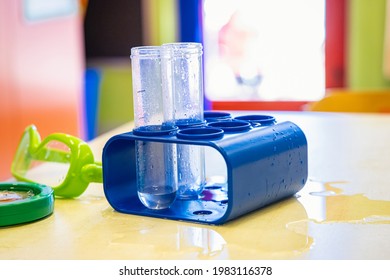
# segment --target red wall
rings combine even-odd
[[[63,132],[82,137],[82,106],[84,61],[82,23],[82,14],[77,12],[47,19],[30,22],[26,20],[22,0],[0,0],[0,117],[1,125],[0,148],[0,179],[10,178],[10,167],[15,150],[25,127],[31,124],[35,124],[43,137],[54,132]]]

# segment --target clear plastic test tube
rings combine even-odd
[[[202,59],[202,44],[198,43],[170,43],[162,46],[170,56],[165,62],[164,70],[167,75],[167,81],[171,81],[167,86],[167,90],[173,98],[172,117],[176,126],[181,129],[204,124],[203,78]],[[204,147],[197,145],[191,145],[177,144],[177,151],[178,179],[178,190],[177,197],[180,199],[197,199],[201,193],[205,184],[204,157]]]
[[[131,57],[134,109],[134,114],[135,128],[132,133],[143,136],[163,135],[165,133],[169,133],[175,128],[165,119],[170,118],[164,115],[165,107],[172,108],[164,102],[171,102],[172,98],[163,95],[171,92],[163,92],[162,69],[161,65],[163,57],[163,52],[161,47],[155,46],[146,46],[144,47],[135,47],[131,49]],[[164,209],[169,207],[174,201],[176,197],[177,185],[176,145],[172,144],[148,141],[135,141],[136,155],[137,187],[140,200],[145,206],[151,209]]]

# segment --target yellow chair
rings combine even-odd
[[[308,103],[307,110],[311,111],[334,112],[364,113],[390,113],[390,90],[386,91],[350,91],[346,90],[344,91],[332,91],[328,92],[326,96],[322,99],[316,102]]]

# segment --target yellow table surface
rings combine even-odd
[[[54,213],[47,218],[27,224],[0,228],[0,259],[198,259],[390,259],[390,115],[368,114],[340,114],[303,112],[299,113],[273,112],[278,121],[290,120],[299,125],[305,133],[308,141],[309,167],[309,179],[303,190],[294,197],[257,211],[220,226],[207,225],[124,214],[114,211],[106,200],[101,184],[91,184],[83,195],[75,199],[56,199]],[[98,137],[90,143],[97,159],[101,158],[104,144],[112,135],[132,130],[132,124],[127,124]],[[245,114],[249,112],[235,112],[234,115]]]

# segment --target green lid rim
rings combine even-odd
[[[0,191],[4,190],[15,191],[32,191],[35,195],[22,199],[13,201],[0,203],[0,226],[7,226],[30,222],[43,218],[51,214],[54,209],[54,198],[53,189],[46,185],[28,182],[4,182],[0,184]]]

